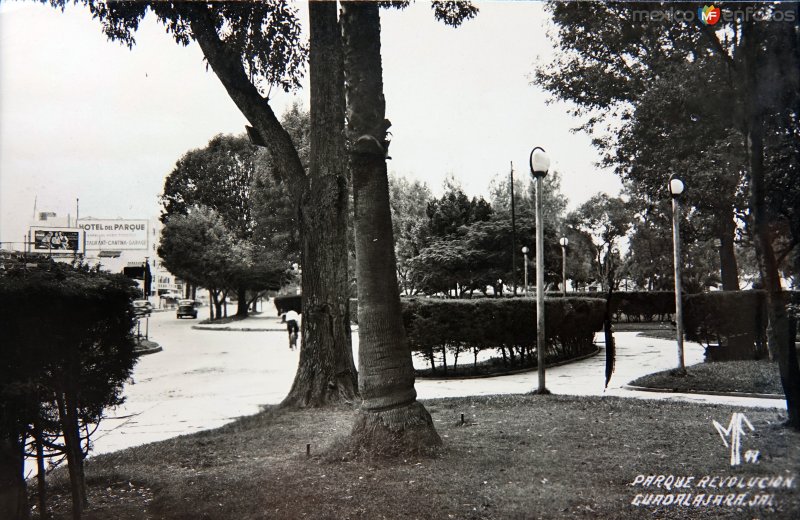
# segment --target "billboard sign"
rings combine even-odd
[[[132,251],[139,250],[143,251],[148,249],[148,232],[149,226],[147,220],[109,219],[78,219],[78,226],[86,233],[86,251],[110,250],[121,251]]]
[[[31,238],[33,250],[37,252],[60,253],[72,254],[83,251],[83,230],[75,228],[43,227],[31,227]]]

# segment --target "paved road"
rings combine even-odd
[[[289,350],[286,332],[277,330],[252,332],[204,330],[193,330],[194,320],[176,320],[173,312],[154,313],[150,321],[150,336],[164,347],[163,352],[142,357],[135,369],[134,382],[125,389],[127,402],[102,423],[95,437],[94,453],[102,453],[220,426],[240,416],[257,413],[262,405],[279,403],[291,386],[298,360],[298,352]],[[616,373],[607,392],[603,390],[604,358],[602,354],[577,363],[547,370],[547,387],[555,393],[585,395],[619,395],[657,399],[679,399],[783,408],[785,404],[779,400],[689,396],[631,392],[620,387],[638,376],[673,367],[676,363],[674,342],[636,337],[636,333],[616,333],[618,349]],[[523,374],[479,379],[446,381],[440,380],[418,380],[416,386],[420,398],[528,392],[536,386],[536,371]],[[702,348],[695,344],[686,344],[686,363],[690,364],[702,361]],[[277,321],[247,320],[258,328],[269,322],[273,327]],[[357,334],[354,334],[355,352],[357,357]]]

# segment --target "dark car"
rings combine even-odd
[[[179,319],[184,316],[188,316],[194,319],[197,319],[198,311],[196,307],[196,301],[188,299],[183,299],[178,301],[178,305],[176,313],[176,317]]]
[[[154,307],[148,300],[141,299],[133,301],[134,312],[137,317],[145,317],[150,315]]]

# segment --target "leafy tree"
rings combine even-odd
[[[72,499],[73,518],[79,518],[88,503],[83,462],[88,451],[90,426],[99,422],[105,409],[123,403],[122,390],[132,371],[136,359],[132,329],[135,322],[132,301],[138,293],[128,279],[82,266],[72,266],[39,258],[39,268],[30,268],[30,257],[8,266],[0,275],[0,328],[5,344],[0,351],[0,449],[0,476],[11,477],[0,492],[0,514],[5,518],[27,518],[27,498],[17,493],[24,488],[21,454],[25,436],[33,436],[37,444],[47,443],[49,447],[66,455]],[[41,308],[43,300],[47,302],[49,312],[42,314]],[[48,442],[45,437],[60,440]]]
[[[425,240],[427,216],[426,211],[429,203],[433,198],[429,188],[426,184],[417,180],[411,181],[405,178],[390,174],[389,179],[390,198],[393,233],[395,240],[395,251],[397,262],[397,271],[401,292],[410,295],[416,294],[418,290],[413,278],[409,261],[419,254]]]
[[[213,209],[220,217],[237,242],[251,253],[235,271],[230,287],[224,288],[236,290],[239,304],[237,314],[246,316],[248,307],[247,290],[255,291],[255,296],[262,290],[279,287],[282,276],[289,264],[286,244],[260,242],[255,238],[265,238],[270,234],[256,229],[263,225],[275,232],[278,222],[288,226],[295,224],[284,220],[268,219],[270,210],[285,207],[289,197],[281,183],[267,181],[265,173],[257,173],[268,168],[268,158],[255,147],[243,136],[218,135],[211,139],[206,147],[187,152],[178,162],[166,180],[161,200],[164,208],[161,219],[164,223],[171,215],[186,215],[193,207],[202,206]],[[284,229],[282,234],[292,233],[292,229]],[[265,221],[256,220],[256,215],[261,216]],[[254,207],[256,201],[260,207]],[[270,244],[274,249],[267,249]]]
[[[197,206],[186,215],[174,215],[168,218],[163,228],[158,253],[165,267],[176,276],[208,289],[214,307],[212,311],[217,317],[221,316],[223,303],[226,292],[251,265],[253,254],[250,244],[239,241],[225,225],[224,221],[215,210],[202,206]]]
[[[574,103],[574,113],[585,117],[582,127],[593,135],[595,144],[605,153],[604,164],[615,167],[634,199],[649,204],[664,198],[667,173],[678,172],[688,184],[683,203],[712,217],[710,231],[721,241],[720,256],[723,284],[726,289],[738,289],[736,261],[733,245],[737,226],[735,218],[746,206],[742,193],[744,150],[742,134],[731,131],[737,115],[737,108],[730,110],[729,101],[739,87],[727,72],[726,66],[701,49],[710,47],[707,31],[701,29],[702,24],[633,20],[633,12],[659,9],[654,4],[621,2],[554,4],[548,6],[558,27],[553,39],[562,50],[552,62],[538,67],[535,81],[556,96]],[[713,92],[713,95],[697,96],[696,92]],[[593,38],[584,38],[581,34],[592,34]]]
[[[604,193],[598,193],[570,214],[567,219],[568,225],[573,228],[590,236],[592,240],[593,250],[593,264],[596,276],[596,280],[600,282],[604,292],[611,286],[615,289],[618,280],[614,275],[613,265],[620,265],[618,248],[619,240],[626,235],[631,225],[631,219],[628,207],[622,199],[615,197],[610,197]]]
[[[426,211],[428,219],[428,236],[443,238],[455,234],[459,227],[482,221],[490,220],[492,213],[492,206],[481,197],[469,199],[460,187],[450,185],[441,198],[435,198],[429,202]]]
[[[694,184],[714,188],[698,192],[726,204],[736,198],[730,187],[742,184],[736,177],[743,174],[748,190],[749,225],[768,295],[771,355],[778,359],[789,412],[789,424],[800,429],[800,371],[781,289],[778,260],[794,251],[797,258],[797,202],[798,182],[787,182],[798,157],[797,139],[800,72],[797,38],[800,11],[796,3],[740,3],[721,7],[751,13],[749,17],[731,15],[712,26],[684,19],[631,20],[632,11],[649,11],[654,5],[642,3],[553,3],[549,6],[559,27],[557,42],[562,51],[552,65],[539,67],[536,81],[558,97],[575,102],[577,112],[588,116],[584,128],[595,133],[597,144],[613,152],[640,141],[639,153],[621,152],[610,160],[634,175],[637,167],[656,172],[658,167],[691,172]],[[731,288],[733,241],[730,210],[718,211],[723,287]],[[707,182],[698,179],[683,160],[694,161],[698,155],[682,153],[693,145],[686,137],[700,135],[713,167]],[[604,134],[598,128],[609,123],[608,115],[634,123]],[[718,97],[701,107],[694,103],[698,91]],[[761,20],[779,16],[795,22],[765,23]],[[637,134],[626,141],[624,127]],[[714,165],[715,155],[728,162]],[[724,155],[712,152],[729,147]],[[664,184],[663,177],[650,185]],[[775,211],[767,204],[774,200]]]
[[[88,8],[109,38],[133,47],[139,22],[151,10],[179,44],[198,43],[209,66],[252,127],[251,134],[256,141],[266,146],[276,170],[285,182],[297,211],[303,245],[302,259],[307,263],[303,280],[303,298],[309,303],[304,307],[303,340],[298,378],[285,405],[316,406],[341,400],[350,401],[356,395],[349,325],[346,241],[328,232],[347,228],[347,179],[337,140],[341,136],[344,120],[339,33],[334,7],[324,2],[309,2],[312,91],[311,97],[312,127],[317,131],[310,137],[311,155],[309,170],[305,168],[290,135],[278,119],[269,103],[269,89],[273,86],[289,91],[298,88],[308,49],[300,40],[301,33],[296,10],[285,0],[250,2],[121,2],[107,3],[96,0],[73,0]],[[51,0],[52,5],[62,8],[69,0]]]

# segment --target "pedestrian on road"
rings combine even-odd
[[[282,322],[286,323],[289,336],[289,342],[290,350],[294,350],[297,346],[297,341],[299,333],[299,325],[300,315],[291,309],[282,315]]]

